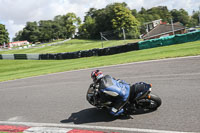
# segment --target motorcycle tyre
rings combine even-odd
[[[148,109],[155,110],[160,106],[162,102],[160,97],[154,94],[149,94],[150,97],[147,98],[150,100],[152,104],[151,103],[149,107],[148,108]],[[156,105],[155,106],[155,104],[156,104]]]

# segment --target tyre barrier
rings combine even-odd
[[[0,54],[0,59],[7,60],[14,60],[14,59],[18,60],[22,59],[20,60],[39,60],[39,54]]]
[[[98,56],[110,55],[122,53],[136,50],[140,50],[139,49],[138,43],[128,43],[130,44],[123,45],[112,47],[105,48],[103,49],[99,49],[98,52]]]
[[[14,59],[27,59],[27,55],[25,54],[14,54]]]
[[[138,43],[129,43],[129,44],[117,46],[104,48],[100,49],[95,49],[72,52],[62,53],[58,53],[52,54],[54,53],[40,54],[0,54],[0,59],[8,59],[13,60],[11,59],[16,59],[21,60],[19,59],[28,60],[59,60],[70,59],[74,59],[83,57],[100,56],[110,55],[127,52],[135,50],[139,50],[139,48]]]

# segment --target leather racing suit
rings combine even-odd
[[[122,80],[117,80],[108,75],[106,75],[98,81],[101,98],[106,99],[112,99],[113,105],[113,106],[110,111],[111,114],[115,116],[119,115],[124,112],[123,107],[127,101],[128,103],[130,92],[130,85],[124,81]]]

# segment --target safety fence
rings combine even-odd
[[[135,43],[129,43],[125,45],[116,46],[99,49],[95,49],[79,51],[74,52],[58,53],[52,54],[54,53],[40,54],[0,54],[0,59],[17,59],[40,60],[57,60],[72,59],[84,57],[99,56],[111,55],[121,53],[137,50],[139,50],[151,48],[176,44],[194,41],[200,40],[200,31],[197,31],[193,32],[185,34],[179,34],[171,36],[166,37],[162,37],[158,39],[154,39],[143,41],[142,41]]]
[[[166,46],[170,45],[183,43],[195,41],[200,40],[200,31],[194,31],[196,32],[192,32],[184,34],[178,34],[166,37],[162,37],[157,39],[154,39],[143,41],[138,42],[140,51],[142,49],[154,48],[155,47]]]

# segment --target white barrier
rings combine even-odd
[[[14,54],[2,54],[2,59],[12,60],[16,59],[14,57]]]
[[[27,56],[27,60],[39,60],[39,54],[26,54]]]

